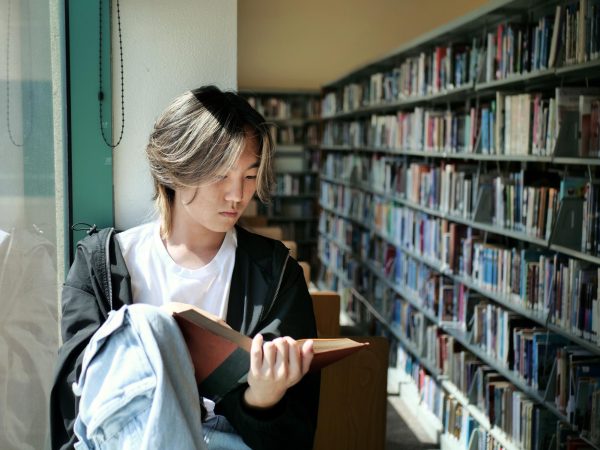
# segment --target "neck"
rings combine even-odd
[[[175,203],[174,213],[172,218],[171,231],[169,235],[163,242],[171,258],[178,264],[185,268],[194,269],[202,267],[210,262],[218,252],[225,237],[226,232],[216,232],[208,229],[194,221],[182,211],[177,211],[178,207]]]

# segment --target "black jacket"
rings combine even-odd
[[[77,414],[78,400],[72,393],[71,387],[80,374],[83,352],[90,338],[106,319],[110,310],[132,303],[131,280],[115,236],[113,228],[92,233],[78,244],[75,259],[63,288],[61,325],[63,344],[59,352],[50,399],[51,440],[53,449],[74,448],[73,424]],[[249,336],[261,333],[268,339],[287,335],[297,339],[317,336],[311,299],[300,267],[281,242],[266,238],[237,227],[236,259],[232,276],[226,321],[233,328]],[[307,374],[298,384],[291,388],[277,405],[267,410],[252,410],[244,406],[243,395],[246,386],[241,386],[228,394],[216,405],[215,412],[225,416],[252,449],[312,449],[317,418],[320,380],[318,374]]]

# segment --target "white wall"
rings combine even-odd
[[[187,90],[206,84],[214,84],[224,89],[237,89],[237,0],[130,0],[120,3],[123,41],[125,84],[125,130],[123,140],[114,152],[114,174],[115,220],[117,228],[125,229],[147,221],[153,210],[151,180],[145,158],[145,146],[155,119],[173,98]],[[113,15],[113,103],[114,119],[113,132],[116,140],[120,132],[121,108],[118,33],[115,8]]]

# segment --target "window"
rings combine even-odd
[[[50,37],[65,36],[60,32],[62,17],[57,1],[27,0],[6,0],[0,4],[0,29],[3,35],[0,39],[0,216],[0,393],[0,449],[41,449],[48,445],[48,400],[59,341],[58,314],[58,281],[64,278],[64,243],[63,170],[63,110],[60,94],[53,96],[53,92],[62,92],[62,46]]]

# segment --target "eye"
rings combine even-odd
[[[252,180],[256,180],[257,176],[255,175],[250,175],[245,177],[247,178],[245,179]]]

